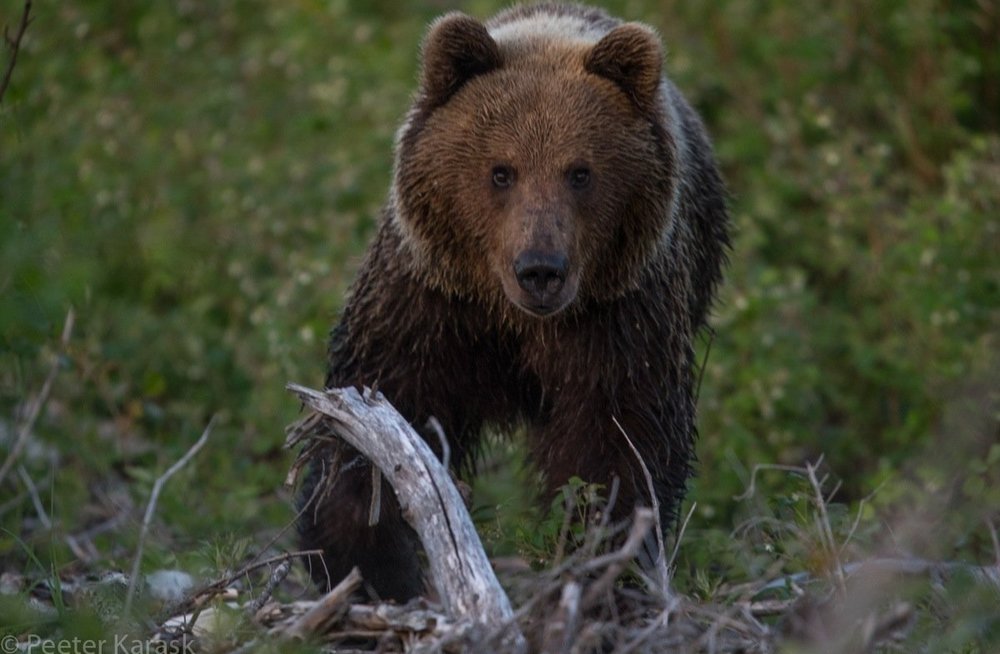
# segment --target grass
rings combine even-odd
[[[0,450],[6,458],[52,370],[57,373],[23,452],[0,487],[0,570],[30,581],[68,579],[131,566],[152,484],[194,442],[214,414],[218,416],[210,443],[163,490],[141,569],[178,568],[205,582],[237,568],[281,531],[293,517],[282,481],[293,456],[282,449],[283,427],[299,415],[283,384],[321,380],[325,341],[389,186],[393,132],[413,90],[422,30],[445,7],[437,2],[141,3],[71,1],[37,4],[0,114]],[[705,117],[733,196],[736,241],[700,393],[699,473],[690,492],[694,512],[679,551],[675,585],[696,598],[711,599],[729,587],[801,572],[829,571],[807,483],[794,473],[758,472],[754,496],[737,502],[758,463],[803,467],[821,455],[835,485],[827,487],[827,516],[844,561],[884,553],[986,565],[996,560],[990,525],[1000,524],[1000,448],[997,444],[1000,194],[1000,11],[990,2],[714,2],[632,0],[606,3],[611,12],[653,24],[667,42],[667,71]],[[528,506],[530,476],[516,445],[498,444],[484,468],[494,472],[477,484],[476,509],[482,532],[495,552],[545,560],[554,526],[539,527]],[[998,642],[994,599],[957,578],[942,586],[906,587],[917,614],[904,651],[990,652]],[[43,618],[2,596],[0,632],[93,633],[104,623],[78,609]],[[478,0],[456,6],[484,18],[502,5]],[[0,22],[15,25],[21,6],[8,2]],[[65,346],[59,337],[70,309],[76,324]]]

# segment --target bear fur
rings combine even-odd
[[[396,139],[394,180],[388,201],[329,346],[327,387],[377,387],[438,451],[438,439],[426,424],[434,416],[448,439],[455,472],[469,471],[485,428],[508,431],[524,425],[531,457],[551,494],[573,476],[609,486],[619,480],[615,517],[627,518],[637,505],[651,505],[643,470],[615,422],[619,422],[649,468],[665,525],[675,513],[693,467],[695,427],[693,338],[704,324],[729,246],[725,193],[702,122],[662,71],[662,44],[651,27],[616,20],[602,11],[577,5],[542,4],[508,9],[484,24],[457,12],[433,22],[424,41],[419,91]],[[382,489],[378,524],[369,527],[372,476],[369,463],[347,445],[330,445],[312,463],[299,498],[301,546],[326,552],[310,566],[318,584],[336,583],[356,564],[379,597],[405,600],[423,591],[416,539],[388,485]],[[332,487],[315,492],[329,470]]]

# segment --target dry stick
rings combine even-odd
[[[824,496],[822,487],[827,478],[826,475],[821,479],[816,476],[816,471],[822,463],[824,457],[821,455],[814,464],[807,462],[804,467],[772,464],[760,464],[755,466],[752,472],[749,486],[745,492],[733,499],[740,500],[746,499],[754,495],[757,473],[761,470],[777,470],[804,475],[809,482],[814,493],[814,500],[817,510],[817,527],[822,544],[832,558],[834,565],[834,576],[839,588],[842,592],[846,591],[844,574],[840,556],[841,548],[838,548],[833,535],[826,507],[827,500]]]
[[[562,587],[561,579],[566,575],[584,575],[595,570],[593,562],[598,561],[598,568],[608,564],[609,558],[617,556],[616,552],[611,553],[598,557],[590,551],[596,547],[591,548],[585,544],[581,549],[577,550],[562,563],[546,570],[546,576],[554,580],[541,590],[536,592],[518,608],[514,615],[510,618],[508,622],[516,622],[530,614],[540,602]],[[606,525],[602,517],[602,525],[597,531],[594,539],[599,540],[605,532]],[[612,498],[616,492],[617,484],[612,483]],[[616,528],[609,536],[614,538],[620,530]],[[617,481],[617,476],[613,481]],[[501,627],[506,628],[506,624]]]
[[[23,465],[18,465],[18,474],[28,490],[38,518],[46,529],[52,529],[52,522],[44,508],[35,485],[29,474]]]
[[[857,512],[851,528],[840,547],[839,552],[840,556],[843,557],[847,548],[854,536],[859,526],[863,516],[865,506],[881,489],[885,485],[884,481],[865,497],[860,499],[858,505]]]
[[[263,607],[271,597],[277,585],[285,579],[291,570],[290,560],[283,561],[273,570],[265,587],[258,596],[247,606],[246,611],[247,615],[253,618]]]
[[[618,475],[613,475],[611,481],[610,487],[604,509],[600,511],[600,519],[595,530],[590,528],[579,550],[584,553],[583,559],[588,559],[596,556],[601,545],[619,531],[624,531],[624,526],[611,526],[611,517],[614,512],[620,487],[620,479]],[[593,507],[587,506],[588,510]],[[556,570],[552,570],[553,575]]]
[[[318,601],[287,630],[286,636],[290,638],[306,638],[310,635],[322,633],[343,616],[348,611],[348,601],[355,591],[361,586],[362,578],[360,571],[355,567],[341,582]]]
[[[286,556],[294,556],[295,552],[289,555],[283,555],[262,561],[258,564],[261,556],[266,552],[291,528],[295,526],[300,518],[312,505],[322,488],[322,484],[318,484],[309,499],[296,513],[289,522],[284,525],[257,553],[244,567],[238,575],[233,580],[258,567],[262,567],[279,559]],[[322,550],[305,552],[304,554],[323,554]],[[327,582],[328,588],[332,583],[327,569]],[[325,568],[325,561],[320,557],[321,561]],[[286,485],[290,484],[286,478]]]
[[[571,652],[577,634],[581,591],[580,585],[574,581],[569,581],[564,585],[556,614],[548,620],[544,633],[544,640],[541,650],[542,654],[567,654]]]
[[[659,504],[656,494],[651,474],[641,455],[616,417],[611,417],[614,423],[621,433],[641,466],[650,495],[658,551],[655,564],[658,577],[657,581],[660,591],[665,598],[670,596],[670,581],[666,558]]]
[[[553,558],[553,565],[557,565],[562,562],[566,551],[573,514],[575,507],[575,500],[574,496],[567,493],[564,498],[564,515],[558,538],[555,554]],[[609,514],[609,511],[605,511],[605,515]]]
[[[682,540],[691,519],[697,507],[697,502],[694,500],[678,531],[674,545],[667,567],[668,571],[673,568],[677,558]]]
[[[756,490],[756,479],[758,471],[767,470],[774,470],[802,474],[806,474],[804,467],[779,464],[756,464],[753,469],[751,475],[750,483],[744,493],[732,497],[734,500],[739,501],[745,500],[753,496]],[[821,456],[816,465],[822,460]]]
[[[1,483],[22,452],[25,446],[43,407],[50,393],[53,382],[59,369],[60,355],[66,350],[72,331],[75,319],[74,311],[70,309],[67,313],[60,341],[60,350],[56,355],[39,394],[29,408],[27,417],[18,434],[17,439],[3,464],[0,468],[0,481]]]
[[[214,425],[217,416],[213,415],[201,436],[182,457],[154,482],[141,527],[138,543],[131,570],[128,589],[124,605],[124,615],[130,615],[136,589],[138,585],[139,573],[144,544],[153,518],[160,493],[166,482],[192,459],[206,443]]]
[[[822,482],[816,478],[816,468],[822,463],[822,455],[815,465],[807,462],[806,467],[809,480],[815,494],[815,501],[817,506],[821,538],[825,541],[825,545],[829,554],[833,558],[834,570],[834,577],[843,596],[846,596],[846,581],[842,563],[839,555],[839,551],[833,533],[826,506],[826,502],[822,490]]]
[[[221,592],[237,580],[250,573],[251,571],[277,563],[283,563],[295,558],[318,555],[323,555],[323,549],[297,551],[281,554],[262,560],[253,560],[235,573],[211,583],[190,594],[186,599],[177,604],[170,607],[170,615],[186,613],[190,610],[195,609],[199,610],[208,599]]]
[[[5,27],[4,32],[4,40],[9,44],[11,51],[11,57],[3,78],[0,82],[0,102],[1,102],[10,82],[13,70],[15,66],[22,39],[28,26],[33,20],[30,16],[32,1],[26,0],[18,30],[14,38],[10,40]]]
[[[495,576],[464,503],[448,472],[425,442],[383,396],[361,395],[355,388],[331,389],[321,392],[290,383],[286,388],[296,394],[302,402],[334,423],[337,434],[376,465],[393,488],[400,504],[403,516],[416,531],[428,555],[433,583],[448,614],[455,618],[464,618],[494,628],[507,624],[514,615],[509,600]],[[514,649],[524,649],[524,638],[512,622],[505,638]]]
[[[344,622],[353,628],[381,632],[388,630],[395,631],[423,632],[453,630],[456,626],[449,618],[439,611],[429,608],[415,608],[412,604],[402,606],[384,603],[373,605],[355,604],[349,605]]]
[[[427,426],[434,431],[439,441],[442,452],[441,460],[443,466],[446,470],[450,470],[450,456],[451,458],[450,446],[440,421],[435,416],[430,416],[427,422]]]
[[[632,527],[626,541],[619,550],[588,561],[580,569],[583,574],[605,568],[604,572],[587,590],[581,604],[584,610],[594,603],[601,594],[606,591],[621,574],[630,561],[637,555],[640,548],[651,527],[655,526],[655,512],[647,508],[637,508],[634,515]]]
[[[861,632],[859,640],[860,651],[871,652],[874,647],[911,625],[914,613],[913,606],[905,601],[896,604],[880,617],[876,614],[869,615],[861,624]]]

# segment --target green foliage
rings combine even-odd
[[[986,371],[998,364],[996,334],[1000,304],[997,269],[1000,145],[996,130],[996,81],[980,77],[984,68],[997,72],[996,50],[972,44],[996,44],[997,34],[986,27],[997,18],[981,7],[917,3],[842,4],[835,8],[808,2],[795,9],[779,3],[678,6],[683,17],[703,26],[692,49],[683,33],[674,60],[681,81],[713,124],[718,150],[733,190],[737,237],[728,281],[715,320],[716,335],[706,370],[700,404],[702,475],[694,490],[705,516],[728,515],[743,482],[729,471],[765,462],[797,463],[824,453],[832,468],[845,476],[842,498],[856,500],[935,450],[949,436],[942,425],[949,406],[968,384],[986,384]],[[988,430],[968,437],[967,454],[979,456]],[[990,414],[989,403],[969,409],[969,422]]]
[[[599,523],[599,518],[606,505],[603,486],[585,482],[578,477],[573,477],[552,500],[548,510],[539,518],[516,527],[515,534],[522,556],[539,567],[548,567],[554,562],[558,563],[563,555],[582,546],[588,537],[587,528]]]
[[[43,530],[17,473],[3,479],[0,520],[34,552],[0,540],[2,567],[46,576],[75,560],[64,537],[146,503],[153,481],[188,448],[214,413],[221,416],[207,448],[166,486],[146,562],[202,567],[235,565],[245,553],[237,535],[273,534],[293,517],[281,484],[291,459],[282,449],[282,430],[299,408],[282,390],[285,382],[322,380],[324,335],[335,317],[388,187],[393,134],[413,88],[420,37],[440,2],[163,2],[40,2],[0,114],[0,440],[3,455],[54,360],[60,371],[23,462],[54,525]],[[1000,452],[996,443],[1000,308],[1000,13],[989,3],[928,0],[867,3],[625,0],[607,3],[612,12],[654,24],[668,43],[667,70],[706,118],[731,189],[736,238],[701,387],[699,470],[691,495],[699,503],[682,547],[682,585],[707,595],[726,582],[820,565],[811,559],[802,483],[786,474],[759,474],[756,501],[735,502],[757,463],[799,464],[822,455],[842,483],[832,518],[839,528],[865,516],[854,538],[871,545],[884,536],[878,525],[910,524],[914,508],[933,506],[907,543],[929,555],[985,561],[993,554],[985,522],[998,523]],[[547,559],[562,532],[560,501],[537,527],[527,515],[529,471],[477,486],[481,522],[496,550]],[[137,532],[133,527],[94,536],[103,565],[127,567]],[[58,334],[69,306],[76,311],[76,328],[66,352],[58,350]],[[926,630],[943,651],[971,642],[956,630],[935,636],[932,622]],[[478,0],[461,8],[484,17],[506,3]],[[756,515],[776,520],[735,530]],[[0,21],[12,22],[17,3],[9,3]]]

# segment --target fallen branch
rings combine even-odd
[[[287,388],[296,394],[305,405],[324,416],[334,432],[372,461],[390,483],[399,501],[403,515],[417,533],[428,556],[431,580],[447,614],[455,619],[465,618],[495,631],[506,624],[508,631],[501,638],[517,649],[523,649],[524,640],[513,619],[513,612],[508,598],[495,576],[461,496],[444,467],[424,441],[381,394],[363,396],[354,388],[332,389],[321,392],[290,383]],[[298,426],[317,423],[309,416],[290,428],[289,445],[307,436]]]

